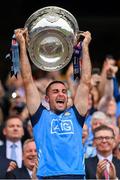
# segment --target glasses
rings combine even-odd
[[[104,137],[102,136],[99,137],[98,137],[93,138],[99,141],[103,141],[105,139],[107,141],[109,141],[115,138],[112,136],[113,137],[107,136]]]

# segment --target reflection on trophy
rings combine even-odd
[[[46,71],[55,71],[61,69],[67,65],[70,61],[73,53],[73,48],[77,41],[79,30],[78,24],[74,16],[69,12],[62,8],[54,6],[49,6],[38,10],[31,15],[27,20],[24,26],[28,28],[29,42],[27,46],[31,61],[39,68]]]

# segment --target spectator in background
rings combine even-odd
[[[18,93],[22,98],[24,95],[24,93],[23,82],[20,74],[18,74],[17,78],[14,76],[11,77],[11,74],[9,73],[6,80],[3,85],[4,85],[5,94],[4,98],[4,102],[3,106],[4,114],[5,118],[4,116],[4,120],[10,115],[9,113],[9,109],[11,105],[11,102],[10,102],[12,98],[12,95],[15,95],[14,91],[15,93],[16,91],[20,93]]]
[[[120,131],[120,114],[117,118],[117,125],[119,129],[119,133]]]
[[[106,58],[104,62],[101,74],[101,81],[99,85],[99,90],[101,98],[103,102],[102,102],[103,105],[102,106],[101,105],[101,101],[100,104],[99,110],[101,110],[101,108],[102,108],[106,113],[106,109],[108,105],[109,107],[109,101],[114,100],[115,104],[114,108],[115,107],[116,108],[115,111],[115,115],[114,115],[116,119],[119,116],[120,112],[119,108],[120,106],[120,97],[118,81],[116,75],[118,71],[118,67],[116,63],[116,60],[112,57],[114,56],[106,56]],[[104,107],[103,108],[101,107],[103,106],[104,104]]]
[[[96,111],[97,109],[98,111],[98,106],[100,98],[99,87],[100,82],[101,84],[101,80],[100,69],[98,68],[94,68],[92,69],[91,84],[91,94],[93,103],[92,101],[92,105],[91,109],[92,107],[92,112]]]
[[[24,92],[23,81],[20,72],[17,76],[17,78],[14,76],[11,77],[11,74],[9,73],[5,82],[5,86],[4,84],[7,94],[7,96],[10,96],[12,93],[13,92],[17,89],[17,91],[18,89],[20,93],[21,91],[21,95],[25,93]]]
[[[119,142],[116,146],[113,151],[114,156],[117,157],[120,161],[120,140]]]
[[[100,100],[97,109],[98,107],[98,110],[105,112],[107,116],[111,118],[112,120],[113,118],[113,123],[116,124],[116,116],[117,106],[114,96],[114,85],[112,77],[113,77],[113,73],[112,68],[109,68],[109,70],[111,73],[111,74],[107,72],[106,85],[105,83],[104,91],[103,95]]]
[[[108,101],[108,102],[106,110],[106,115],[112,119],[112,123],[116,125],[117,123],[116,110],[117,112],[117,105],[114,97],[112,98]]]
[[[1,146],[0,147],[0,157],[11,159],[12,159],[11,155],[12,149],[13,146],[11,145],[15,145],[16,160],[14,159],[17,163],[18,167],[21,167],[22,165],[22,138],[24,134],[23,123],[20,118],[19,116],[10,116],[12,117],[8,117],[8,118],[5,122],[5,126],[3,130],[3,134],[5,137],[5,143]]]
[[[89,134],[85,145],[86,146],[85,157],[92,157],[96,155],[96,149],[93,142],[93,135],[94,129],[102,125],[107,125],[111,124],[111,122],[109,118],[108,119],[105,113],[100,111],[97,111],[92,114],[91,119],[89,122],[86,122],[87,126],[89,127],[88,132],[89,130]]]
[[[23,141],[26,140],[26,139],[31,137],[27,129],[27,124],[29,120],[29,115],[28,110],[26,104],[26,102],[25,93],[21,93],[20,89],[16,89],[16,90],[12,92],[11,96],[9,98],[10,105],[9,106],[9,110],[8,112],[9,116],[19,116],[23,123],[24,132]]]
[[[29,135],[29,137],[31,137],[32,139],[33,135],[33,130],[32,125],[30,120],[28,120],[26,124],[26,128]]]
[[[26,108],[26,101],[25,94],[21,94],[21,92],[17,89],[14,91],[13,91],[9,99],[10,104],[9,111],[9,116],[12,116],[17,115],[21,116],[21,118],[23,121],[27,119],[28,115],[28,113],[25,115],[27,116],[22,118],[22,113]]]
[[[108,54],[109,55],[106,55],[102,68],[102,70],[100,74],[101,76],[101,80],[99,84],[99,90],[100,96],[101,98],[104,94],[106,82],[107,79],[112,77],[113,73],[115,75],[118,70],[118,68],[116,64],[116,60],[115,59],[112,55]]]
[[[32,175],[36,176],[34,175],[36,174],[33,174],[34,167],[36,166],[37,162],[37,156],[36,147],[35,143],[33,139],[28,139],[24,142],[23,147],[23,166],[21,168],[17,168],[14,170],[6,173],[6,179],[32,179]]]
[[[104,112],[107,118],[104,119],[109,119],[108,125],[109,124],[113,123],[115,127],[116,123],[116,117],[117,105],[114,97],[114,93],[113,78],[118,69],[116,65],[115,67],[115,59],[111,56],[106,56],[106,57],[101,74],[100,71],[98,68],[93,68],[91,80],[91,93],[92,105],[88,116],[87,117],[85,122],[86,122],[89,128],[89,132],[88,143],[91,142],[92,135],[91,126],[92,116],[95,111],[99,111]]]
[[[84,153],[84,157],[86,158],[86,153],[87,143],[86,143],[88,136],[88,127],[86,123],[85,123],[83,127],[82,136],[82,140]]]
[[[86,139],[87,141],[88,133],[88,128],[87,124],[85,124],[83,125],[82,136],[82,143],[85,144]]]
[[[120,179],[120,170],[119,172],[120,164],[120,160],[113,156],[113,152],[115,140],[115,135],[113,129],[107,126],[103,125],[102,125],[98,127],[94,130],[94,145],[96,146],[97,154],[95,157],[87,158],[85,161],[86,179],[104,179],[106,175],[104,172],[107,170],[107,172],[110,180],[111,179]]]
[[[102,124],[106,123],[107,119],[107,118],[106,114],[101,111],[96,111],[91,115],[91,119],[87,121],[86,119],[86,123],[89,129],[89,134],[88,141],[89,139],[89,144],[92,144],[93,136],[93,131],[94,129]]]

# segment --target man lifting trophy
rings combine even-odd
[[[79,32],[79,30],[77,22],[73,15],[64,9],[54,6],[50,6],[41,9],[32,14],[25,23],[25,28],[15,29],[15,36],[19,45],[19,49],[21,72],[26,95],[26,101],[33,129],[33,135],[36,145],[38,156],[37,179],[85,179],[84,159],[82,140],[82,129],[89,107],[90,82],[91,78],[91,63],[89,53],[89,45],[91,41],[91,34],[89,31]],[[67,108],[68,96],[66,84],[62,81],[53,81],[47,86],[46,91],[45,100],[49,105],[49,109],[44,106],[38,89],[33,78],[29,58],[36,66],[44,71],[56,71],[61,69],[69,63],[74,53],[74,61],[75,73],[77,73],[78,67],[76,61],[81,55],[82,57],[81,77],[73,100],[73,105]],[[84,37],[81,44],[80,38],[81,34]],[[82,54],[80,53],[82,49]]]

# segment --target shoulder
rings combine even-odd
[[[40,116],[41,117],[43,110],[45,110],[46,109],[47,110],[41,103],[39,106],[39,107],[36,112],[32,115],[30,115],[31,122],[33,127],[36,125],[39,120]]]
[[[4,143],[4,144],[0,146],[0,149],[2,149],[6,148],[6,143]]]
[[[6,144],[4,144],[0,146],[0,157],[5,157],[6,151]]]
[[[86,158],[85,157],[85,162],[86,164],[89,163],[97,162],[98,160],[97,156],[92,157]]]
[[[113,164],[115,162],[120,165],[120,159],[116,158],[118,157],[113,156],[113,160],[112,158]]]

